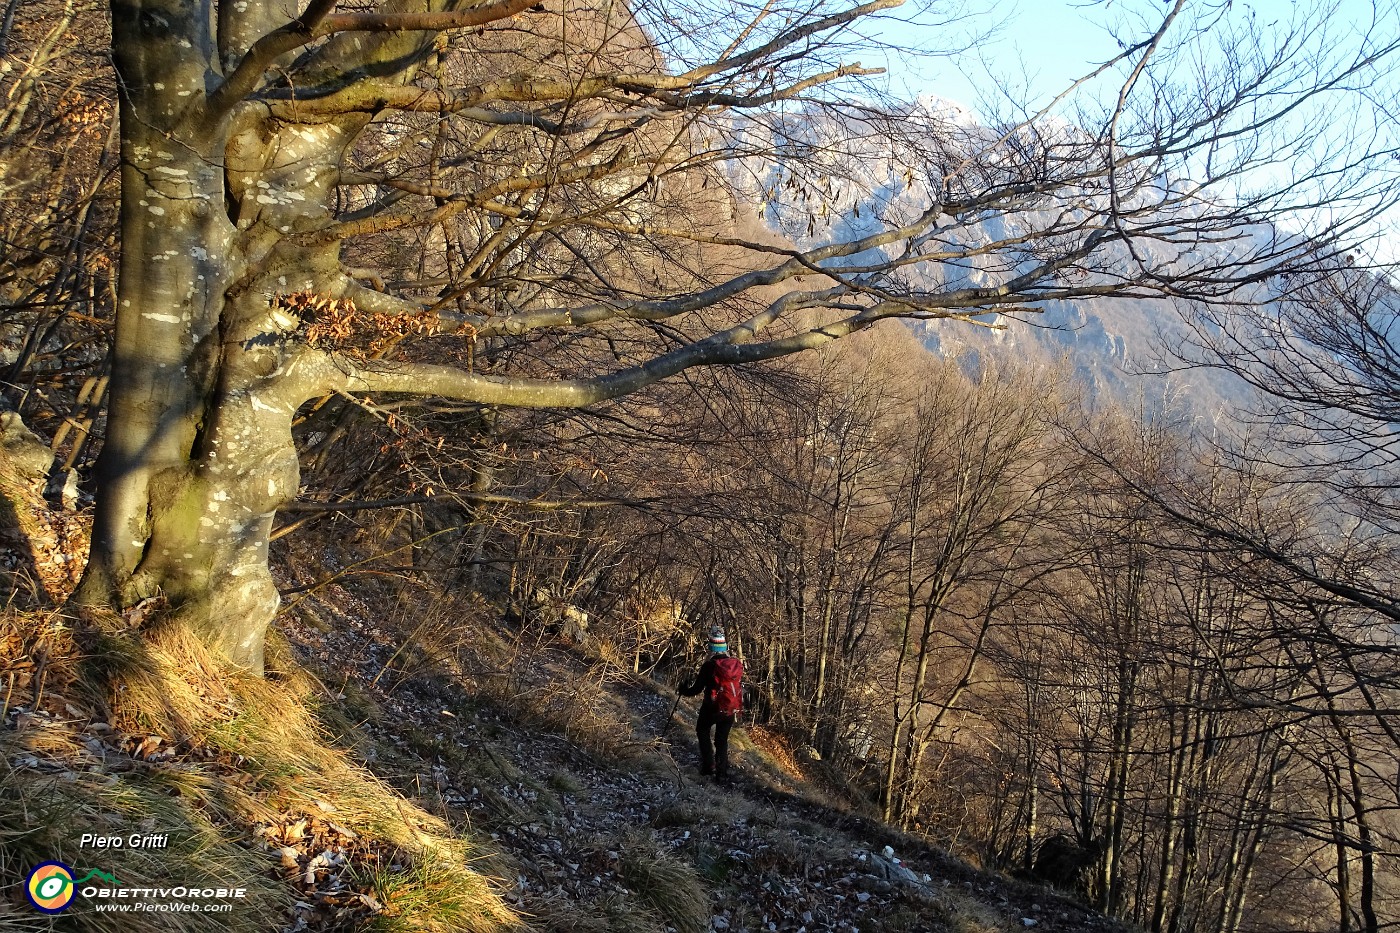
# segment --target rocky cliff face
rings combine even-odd
[[[849,114],[801,111],[762,131],[748,128],[755,149],[782,152],[789,161],[743,161],[730,170],[731,181],[765,225],[802,248],[873,233],[889,224],[910,222],[936,201],[929,179],[948,170],[957,153],[1000,144],[1008,130],[979,124],[971,112],[950,101],[925,96],[907,106],[918,133],[889,120],[876,125]],[[1088,389],[1092,400],[1169,411],[1214,423],[1223,409],[1247,404],[1253,390],[1231,374],[1185,367],[1177,353],[1199,340],[1176,302],[1160,298],[1092,297],[1033,301],[1022,312],[978,317],[984,328],[955,320],[913,322],[909,325],[932,352],[976,366],[983,361],[1065,365]],[[935,266],[915,265],[896,273],[895,285],[914,291],[986,285],[1029,266],[1024,255],[980,254]],[[1049,212],[1065,206],[1053,203],[1019,214],[995,213],[949,220],[931,235],[953,249],[976,253],[979,246],[1018,238],[1050,224]],[[1133,250],[1151,264],[1158,261],[1183,267],[1229,261],[1248,240],[1279,238],[1276,230],[1260,223],[1187,251],[1179,243],[1136,241]],[[1066,271],[1056,286],[1114,278],[1113,262],[1122,262],[1122,277],[1130,277],[1134,260],[1124,248],[1113,248],[1108,271]],[[1036,132],[1072,136],[1079,131],[1063,123]],[[1164,178],[1155,182],[1163,192],[1176,190],[1179,184]],[[898,255],[902,244],[884,248],[886,258]],[[935,151],[927,148],[929,136],[938,137]],[[1242,299],[1267,295],[1262,287]]]

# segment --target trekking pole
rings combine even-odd
[[[676,698],[660,734],[661,739],[665,737],[669,731],[674,720],[674,717],[682,697],[678,691]]]

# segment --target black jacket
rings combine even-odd
[[[718,687],[716,663],[720,658],[731,657],[726,653],[712,653],[710,657],[702,664],[692,684],[680,690],[680,694],[684,696],[692,696],[703,693],[704,698],[701,705],[714,705],[711,691]]]

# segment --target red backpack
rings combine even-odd
[[[715,687],[707,689],[707,698],[714,702],[717,710],[720,714],[730,716],[738,714],[742,709],[742,690],[741,685],[743,665],[737,658],[729,657],[715,658]]]

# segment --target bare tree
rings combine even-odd
[[[1182,0],[1124,40],[1124,53],[1103,68],[1123,76],[1120,94],[1074,129],[1030,120],[998,133],[969,133],[905,110],[896,116],[922,156],[908,166],[925,199],[914,217],[888,216],[873,233],[800,251],[657,205],[704,202],[719,163],[737,152],[736,113],[769,113],[810,96],[837,103],[837,82],[867,73],[829,39],[900,0],[775,11],[738,3],[721,18],[678,3],[663,14],[693,26],[695,59],[664,58],[648,39],[643,10],[510,0],[471,5],[448,0],[395,0],[338,11],[335,1],[195,4],[174,0],[115,0],[112,44],[121,102],[121,262],[107,437],[97,469],[98,510],[82,601],[124,607],[160,592],[187,626],[236,663],[260,669],[264,632],[279,599],[266,565],[271,519],[299,487],[291,421],[304,402],[334,393],[417,393],[490,406],[581,407],[632,392],[694,366],[756,362],[821,345],[890,318],[966,317],[1047,299],[1106,294],[1220,296],[1281,269],[1320,260],[1298,237],[1241,227],[1295,213],[1341,176],[1367,172],[1385,144],[1329,152],[1318,138],[1304,177],[1257,190],[1252,170],[1297,149],[1295,117],[1309,106],[1364,100],[1396,46],[1367,36],[1346,50],[1316,24],[1321,8],[1271,31]],[[1170,63],[1214,35],[1228,37],[1217,73],[1173,78]],[[1332,191],[1334,244],[1384,195],[1363,200]],[[952,272],[918,284],[904,273],[921,266]],[[569,353],[593,333],[603,353]],[[414,241],[440,258],[408,263]],[[702,263],[700,246],[732,258]]]
[[[885,820],[904,821],[914,805],[926,752],[976,676],[987,639],[1008,597],[1030,575],[1025,559],[1037,526],[1056,501],[1060,470],[1044,462],[1051,410],[1057,395],[1054,375],[983,373],[974,384],[953,367],[946,367],[923,383],[893,453],[900,472],[896,489],[897,553],[892,557],[899,590],[888,756],[882,794]]]
[[[1189,497],[1164,498],[1161,503],[1223,539],[1230,539],[1343,599],[1393,620],[1400,619],[1400,601],[1388,577],[1367,568],[1393,562],[1395,533],[1400,527],[1400,504],[1395,498],[1396,453],[1392,434],[1397,412],[1395,323],[1400,301],[1387,267],[1375,266],[1356,252],[1329,266],[1278,280],[1273,300],[1190,307],[1197,345],[1180,348],[1190,363],[1224,369],[1243,378],[1260,393],[1254,409],[1238,415],[1248,428],[1240,438],[1221,437],[1222,455],[1248,469],[1249,461],[1264,461],[1286,475],[1296,494],[1329,502],[1332,518],[1316,535],[1280,539],[1243,524],[1223,525],[1194,507]]]
[[[102,322],[110,317],[114,294],[114,215],[111,208],[116,164],[115,104],[109,67],[99,43],[86,38],[105,31],[101,7],[92,0],[62,4],[7,4],[0,27],[5,69],[0,75],[0,304],[0,337],[3,341],[3,402],[49,439],[65,470],[86,459],[94,424],[106,390],[102,371],[108,334]]]

